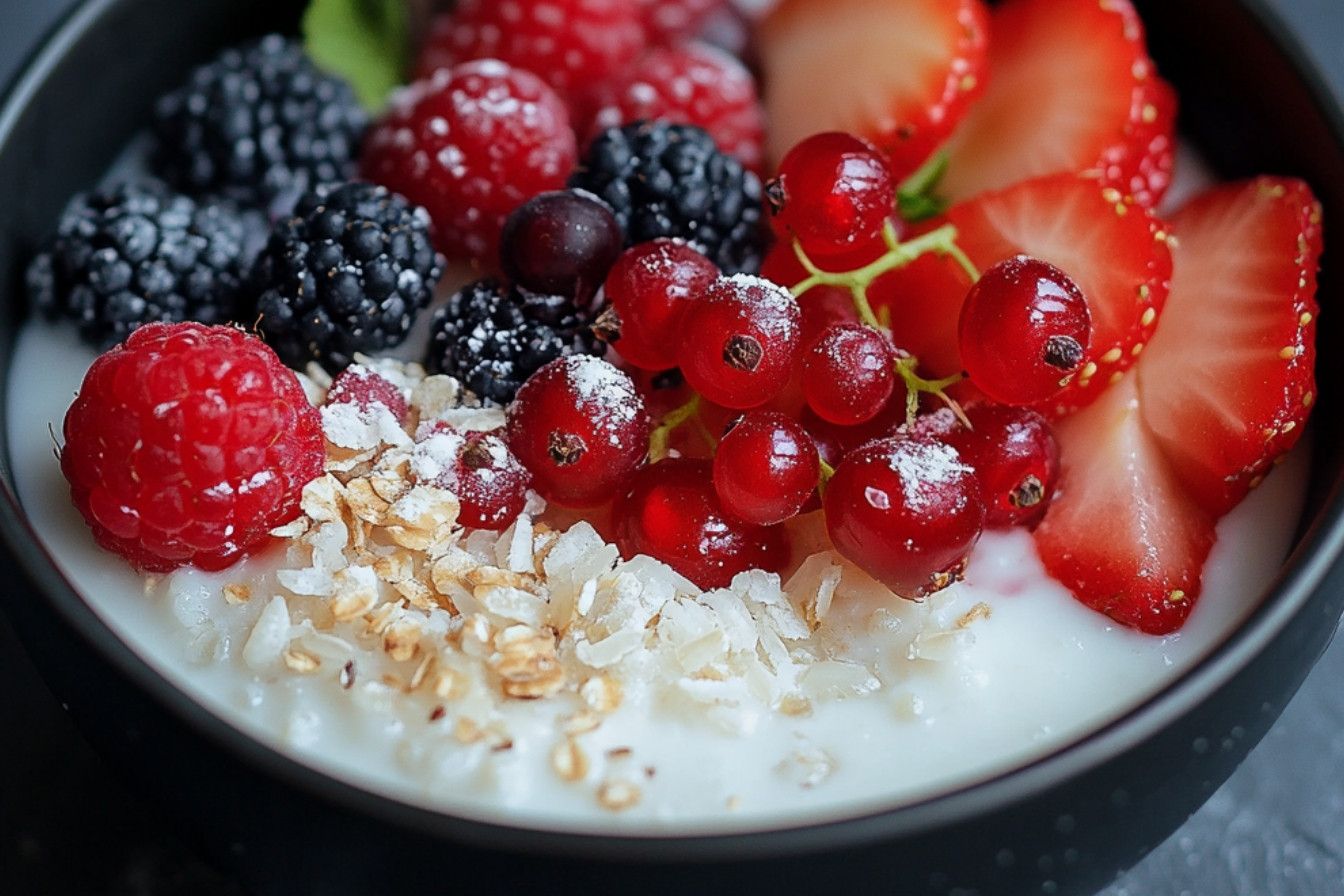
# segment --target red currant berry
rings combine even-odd
[[[507,528],[524,508],[531,476],[497,432],[461,431],[441,420],[420,429],[410,463],[416,481],[434,484],[455,494],[460,504],[458,523],[464,526],[498,531]]]
[[[642,553],[664,562],[703,589],[726,587],[737,573],[754,568],[778,571],[788,560],[788,550],[781,528],[752,525],[725,514],[713,486],[709,461],[669,457],[639,471],[629,491],[614,503],[612,515],[616,543],[626,558]]]
[[[698,301],[692,303],[683,316],[678,361],[688,383],[704,397],[727,408],[744,409],[759,406],[780,392],[788,382],[799,347],[800,310],[792,295],[779,285],[757,277],[741,274],[718,278]]]
[[[985,513],[978,477],[953,447],[928,435],[906,434],[868,443],[849,453],[837,467],[826,488],[823,501],[828,533],[838,552],[903,597],[915,600],[942,589],[961,577],[970,551],[982,532]]]
[[[1000,262],[985,270],[968,292],[959,317],[958,344],[963,366],[972,383],[989,397],[1004,404],[1027,405],[1045,401],[1059,393],[1082,364],[1091,338],[1091,315],[1087,301],[1073,279],[1052,264],[1020,254]]]
[[[864,140],[844,132],[826,132],[810,136],[796,144],[781,160],[776,177],[765,187],[775,231],[785,243],[796,238],[809,257],[821,257],[846,252],[876,240],[894,209],[895,183],[883,155]]]
[[[940,420],[948,443],[953,445],[977,472],[986,504],[986,527],[1001,527],[1035,524],[1043,515],[1056,489],[1059,472],[1059,449],[1049,420],[1034,409],[981,401],[966,404],[962,410],[972,427],[964,427],[949,411],[944,410],[921,420]]]
[[[874,328],[857,323],[843,323],[828,327],[804,354],[803,389],[808,404],[818,416],[830,422],[845,425],[861,423],[876,417],[891,397],[896,381],[895,366],[897,355],[888,337]]]
[[[718,267],[707,257],[685,242],[670,238],[659,238],[633,245],[618,257],[608,273],[604,287],[608,308],[599,319],[595,332],[612,343],[629,364],[647,370],[659,371],[677,367],[677,347],[682,316],[693,300],[697,300],[721,274]]]
[[[583,306],[595,295],[623,246],[623,233],[610,207],[593,195],[578,190],[559,190],[540,193],[513,210],[505,220],[500,239],[500,269],[517,285],[536,294],[564,296]]]
[[[603,359],[575,353],[549,362],[525,381],[507,411],[505,441],[533,477],[533,488],[547,500],[568,507],[593,507],[607,503],[624,489],[631,476],[643,464],[648,448],[650,424],[643,400],[630,377]]]
[[[802,423],[776,411],[752,411],[742,416],[720,440],[713,461],[713,484],[724,509],[730,514],[744,521],[761,525],[783,522],[797,514],[818,485],[820,474],[818,449]]]

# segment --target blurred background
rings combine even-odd
[[[36,674],[5,618],[0,614],[0,867],[0,894],[26,896],[245,896],[243,889],[199,858],[190,844],[178,840],[172,824],[122,786],[90,750]],[[1344,641],[1337,640],[1271,732],[1236,773],[1179,831],[1138,865],[1102,891],[1101,896],[1202,896],[1216,894],[1247,896],[1344,896],[1344,703]],[[1339,0],[1261,0],[1278,12],[1311,56],[1338,97],[1344,98],[1344,3]],[[0,0],[0,85],[7,85],[46,34],[77,0]]]

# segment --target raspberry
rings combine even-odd
[[[534,73],[565,98],[577,96],[629,66],[644,48],[645,39],[639,10],[627,0],[460,0],[451,11],[436,17],[416,61],[416,77],[426,77],[438,70],[468,61],[493,58]]]
[[[26,276],[29,297],[35,307],[49,317],[75,319],[82,339],[102,349],[126,338],[132,330],[146,322],[196,320],[210,324],[232,321],[239,308],[246,261],[246,233],[242,219],[226,205],[200,205],[155,183],[125,183],[105,191],[79,195],[70,203],[45,248],[30,262]]]
[[[298,368],[314,360],[333,372],[348,365],[356,352],[373,353],[401,344],[418,314],[430,301],[445,263],[430,243],[430,222],[426,212],[385,188],[358,181],[321,186],[301,197],[292,216],[277,222],[252,272],[252,286],[257,295],[258,328],[288,365]]]
[[[762,251],[762,188],[757,176],[716,146],[714,139],[701,127],[657,121],[641,121],[606,130],[593,140],[569,182],[570,186],[590,191],[609,203],[625,233],[627,246],[661,237],[682,237],[697,247],[727,273],[758,270]]]
[[[646,32],[651,43],[674,44],[697,33],[704,24],[717,12],[727,5],[724,0],[635,0],[635,6],[639,8]]]
[[[721,150],[738,158],[745,167],[758,173],[761,169],[765,127],[764,114],[751,73],[740,61],[727,52],[701,41],[651,49],[632,69],[594,91],[592,102],[594,109],[588,124],[576,123],[578,132],[594,135],[607,128],[616,127],[642,119],[658,119],[699,126],[710,133]]]
[[[427,365],[433,372],[451,374],[486,403],[502,406],[509,404],[524,381],[545,364],[561,356],[577,353],[596,355],[604,353],[606,347],[592,334],[593,312],[578,307],[564,297],[533,294],[519,288],[509,288],[492,278],[484,278],[462,287],[435,313],[431,328],[431,344]]]
[[[153,167],[171,184],[189,194],[221,193],[253,205],[286,208],[296,195],[322,182],[347,179],[353,174],[355,154],[369,119],[346,81],[320,71],[304,53],[298,42],[273,33],[257,41],[226,50],[213,61],[195,69],[183,86],[159,99],[154,110],[155,152]]]
[[[235,328],[187,323],[148,323],[94,362],[65,418],[61,468],[70,485],[73,501],[90,526],[97,544],[122,556],[141,572],[166,572],[187,564],[218,571],[267,545],[269,531],[297,515],[302,488],[323,471],[325,451],[319,413],[309,402],[297,378],[260,339]]]
[[[398,386],[365,364],[352,364],[337,374],[327,391],[325,404],[344,404],[353,405],[362,413],[372,412],[377,407],[385,408],[399,423],[405,421],[409,414],[409,406],[405,396]]]
[[[563,188],[578,154],[564,101],[536,75],[495,60],[481,60],[439,70],[395,93],[384,116],[370,129],[361,160],[361,174],[427,208],[436,228],[436,245],[452,259],[472,259],[488,268],[495,267],[499,236],[509,212],[537,193]]]

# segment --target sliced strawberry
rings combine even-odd
[[[994,9],[990,27],[990,78],[983,99],[972,108],[948,147],[950,158],[942,189],[956,201],[1030,177],[1061,171],[1093,174],[1125,189],[1147,166],[1158,170],[1171,162],[1160,147],[1155,162],[1148,162],[1149,148],[1158,138],[1153,129],[1162,128],[1170,148],[1174,111],[1163,88],[1150,83],[1158,76],[1147,54],[1143,27],[1128,0],[1006,0]],[[1146,184],[1146,193],[1164,185],[1160,177]]]
[[[1321,250],[1320,207],[1306,183],[1290,178],[1265,177],[1217,186],[1190,201],[1172,216],[1175,268],[1170,296],[1160,324],[1144,351],[1138,374],[1145,419],[1183,481],[1204,507],[1217,515],[1229,510],[1261,478],[1273,461],[1297,441],[1315,396],[1316,271]]]
[[[1061,452],[1060,488],[1033,537],[1048,574],[1069,588],[1081,602],[1123,624],[1150,634],[1167,634],[1182,626],[1200,592],[1202,568],[1215,540],[1214,518],[1189,497],[1143,419],[1134,375],[1126,375],[1088,407],[1058,424],[1056,432]]]
[[[1146,208],[1155,208],[1164,196],[1172,181],[1177,147],[1175,131],[1178,102],[1175,88],[1159,75],[1152,74],[1140,83],[1132,98],[1133,103],[1124,142],[1113,145],[1102,153],[1100,172],[1102,181],[1133,197],[1136,203]]]
[[[944,220],[958,227],[957,243],[978,270],[1021,252],[1058,266],[1075,280],[1088,300],[1094,331],[1081,369],[1064,391],[1039,410],[1056,416],[1073,411],[1094,399],[1109,383],[1130,366],[1153,331],[1168,291],[1172,263],[1163,223],[1129,199],[1089,178],[1061,173],[1024,181],[1002,190],[982,194],[949,210]],[[941,376],[961,370],[957,341],[957,319],[971,279],[950,257],[927,256],[876,281],[869,294],[874,304],[887,309],[896,343],[916,355],[931,374]]]
[[[866,138],[889,154],[898,179],[915,170],[949,135],[984,87],[988,14],[982,0],[784,0],[761,21],[758,34],[764,97],[771,128],[766,158],[777,162],[799,139],[821,131],[845,130]]]

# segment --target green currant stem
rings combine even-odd
[[[917,359],[911,355],[897,361],[896,370],[903,380],[907,390],[906,405],[906,425],[913,424],[917,414],[919,393],[925,392],[935,395],[951,409],[961,423],[970,429],[971,425],[959,403],[946,393],[947,389],[964,379],[964,374],[960,373],[935,380],[924,379],[916,373]]]
[[[662,459],[668,455],[671,435],[680,426],[694,419],[705,435],[712,441],[714,440],[698,416],[702,399],[698,393],[693,393],[685,403],[668,412],[650,434],[649,458],[652,463]]]
[[[873,327],[881,326],[867,296],[867,289],[879,277],[893,270],[907,265],[928,252],[951,256],[968,274],[972,280],[978,279],[978,272],[965,254],[956,244],[957,228],[952,224],[946,224],[905,242],[899,240],[894,223],[889,220],[884,226],[883,239],[888,251],[868,264],[853,270],[839,272],[822,270],[809,258],[798,242],[794,240],[793,249],[800,263],[808,273],[808,277],[792,287],[791,291],[796,298],[818,285],[838,286],[849,289],[861,321]]]
[[[818,484],[817,488],[819,496],[824,497],[827,486],[835,472],[835,468],[830,465],[819,453],[818,456],[820,472]]]

